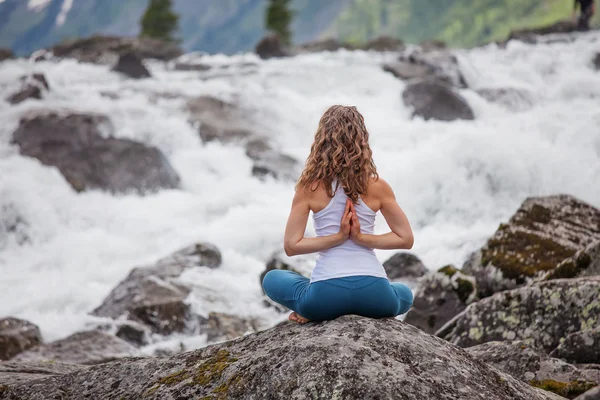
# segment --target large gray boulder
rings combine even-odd
[[[413,112],[413,116],[419,116],[427,120],[433,119],[444,121],[453,121],[458,119],[469,120],[473,120],[475,117],[471,108],[465,99],[459,94],[449,85],[436,80],[426,80],[407,85],[402,95],[404,103],[407,107],[411,108]]]
[[[87,398],[109,399],[132,398],[159,399],[164,400],[202,398],[251,399],[336,399],[470,400],[475,399],[548,400],[561,398],[554,394],[536,389],[475,359],[465,352],[438,338],[429,335],[409,325],[393,319],[374,320],[353,316],[346,316],[332,321],[302,326],[290,323],[226,343],[166,358],[152,358],[119,361],[94,367],[70,374],[57,376],[20,385],[7,385],[4,390],[4,398],[52,398],[56,396],[64,400]]]
[[[148,78],[152,76],[144,65],[139,57],[134,53],[127,53],[120,55],[116,65],[112,69],[113,71],[118,72],[127,76],[134,79]]]
[[[177,278],[187,269],[201,266],[211,268],[217,268],[221,263],[221,255],[218,249],[212,245],[204,243],[199,243],[184,248],[161,260],[151,266],[134,268],[127,277],[114,288],[99,307],[92,312],[93,315],[117,319],[122,317],[132,320],[148,327],[153,332],[165,335],[175,332],[180,332],[196,329],[195,322],[188,305],[184,302],[191,289],[177,282]]]
[[[600,364],[600,326],[594,329],[590,329],[572,333],[566,336],[556,349],[552,351],[551,356],[567,360],[568,362],[580,364]]]
[[[101,331],[88,331],[76,333],[66,338],[46,344],[40,345],[19,354],[12,361],[18,362],[58,362],[68,364],[78,364],[91,365],[109,362],[117,359],[139,355],[137,349],[130,344],[117,337]]]
[[[42,99],[44,93],[49,90],[49,86],[44,75],[39,73],[35,73],[31,75],[26,75],[19,78],[20,88],[8,97],[7,101],[12,104],[18,104],[28,99]]]
[[[30,348],[42,343],[42,339],[40,331],[38,327],[32,323],[27,321],[10,317],[0,319],[0,361],[5,360],[9,360],[20,353]]]
[[[486,363],[522,381],[537,387],[545,388],[567,398],[573,398],[600,384],[600,371],[580,369],[559,359],[549,357],[548,355],[530,348],[522,340],[512,342],[490,342],[467,348],[468,353],[478,360]]]
[[[476,299],[475,279],[462,273],[452,266],[445,266],[435,273],[430,274],[421,279],[416,289],[413,304],[406,317],[405,321],[429,333],[433,334],[456,315],[465,310],[467,306]]]
[[[580,275],[591,264],[591,259],[587,257],[572,259],[574,255],[600,239],[600,210],[571,196],[565,195],[527,198],[507,224],[502,224],[481,250],[474,253],[461,270],[476,277],[479,296],[485,297],[499,291],[516,288],[543,277],[570,278]],[[558,266],[567,259],[573,261],[556,270]]]
[[[274,33],[269,33],[258,42],[255,48],[255,52],[261,59],[265,59],[286,57],[290,55],[289,51],[285,49],[285,47],[278,34]]]
[[[524,111],[530,109],[533,104],[533,95],[529,92],[523,89],[511,88],[482,88],[475,91],[490,103],[495,103],[513,112]]]
[[[600,386],[597,387],[588,391],[580,396],[579,396],[574,400],[600,400]]]
[[[161,150],[130,140],[111,137],[113,128],[108,118],[102,115],[82,114],[35,113],[21,119],[19,127],[13,134],[13,143],[18,145],[22,155],[36,158],[46,165],[57,167],[62,174],[75,190],[80,191],[88,189],[101,189],[113,192],[135,192],[140,193],[153,192],[163,188],[178,188],[180,179]]]
[[[417,50],[411,50],[401,54],[396,61],[387,63],[383,65],[384,71],[392,73],[396,77],[409,83],[423,81],[439,81],[458,88],[466,88],[468,85],[460,69],[458,61],[455,55],[448,51],[444,50],[429,52],[425,52]]]
[[[157,59],[166,61],[174,59],[183,54],[182,49],[175,43],[162,41],[157,39],[137,37],[129,37],[107,36],[96,35],[88,38],[71,40],[63,42],[52,47],[50,50],[55,57],[64,58],[74,58],[82,62],[92,63],[107,64],[111,65],[115,64],[120,56],[128,53],[133,54],[140,59]]]
[[[512,290],[500,292],[470,305],[437,333],[454,344],[463,347],[468,347],[492,341],[522,340],[531,347],[548,352],[553,350],[571,333],[600,327],[600,277],[587,277],[572,279],[561,279],[538,283]]]
[[[547,280],[565,278],[569,278],[585,276],[600,276],[600,240],[592,243],[585,248],[580,250],[570,257],[561,262],[552,270],[547,273],[544,278]]]
[[[399,252],[383,263],[383,266],[389,279],[391,280],[406,279],[416,279],[426,275],[429,271],[418,257],[408,252]]]
[[[5,391],[12,385],[17,385],[36,380],[57,375],[61,375],[75,372],[88,367],[79,365],[65,364],[53,361],[53,362],[44,361],[40,362],[21,362],[9,361],[0,363],[0,398],[3,398],[3,387]]]
[[[220,313],[210,312],[206,325],[203,330],[207,336],[207,342],[210,343],[220,342],[234,339],[248,333],[258,332],[260,326],[257,320],[253,319],[242,318],[237,316]]]

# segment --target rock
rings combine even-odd
[[[210,312],[207,323],[203,333],[207,333],[207,341],[210,343],[220,342],[234,339],[248,333],[252,333],[258,331],[259,326],[257,321],[253,319],[246,319],[231,315],[220,313]]]
[[[389,279],[393,281],[399,279],[412,279],[419,278],[427,274],[429,271],[424,265],[419,258],[412,254],[407,252],[400,252],[395,254],[389,259],[383,263],[384,268]]]
[[[585,249],[590,244],[600,239],[600,210],[568,195],[527,198],[507,224],[502,224],[481,250],[475,253],[461,270],[475,276],[480,297],[485,297],[499,291],[516,288],[552,273],[560,263],[574,255],[579,250]],[[574,277],[589,264],[585,263],[577,266],[569,277]],[[565,266],[561,276],[565,276],[569,268]]]
[[[35,347],[19,354],[12,360],[16,362],[31,362],[56,361],[68,364],[74,364],[93,365],[107,362],[122,358],[138,355],[137,349],[125,341],[107,333],[94,330],[95,331],[78,332],[66,338]]]
[[[600,400],[600,386],[586,392],[580,396],[579,396],[574,400]]]
[[[41,380],[28,384],[7,386],[5,391],[10,398],[60,398],[65,400],[85,398],[121,399],[125,398],[166,399],[218,398],[237,399],[245,398],[294,399],[316,398],[327,399],[356,399],[457,400],[486,399],[538,400],[561,399],[554,394],[536,389],[474,359],[467,353],[442,340],[426,334],[410,325],[391,319],[374,320],[355,316],[347,316],[331,321],[307,325],[287,324],[229,342],[165,358],[151,358],[118,361],[74,373]]]
[[[266,269],[261,273],[260,278],[260,283],[262,288],[262,283],[266,274],[272,270],[286,270],[294,272],[307,277],[311,274],[304,268],[294,265],[294,260],[282,253],[275,253],[266,265]]]
[[[475,118],[472,110],[464,98],[453,90],[449,85],[436,81],[424,81],[407,85],[402,95],[405,106],[413,108],[413,116],[418,116],[422,117],[426,120],[435,119],[445,121],[452,121],[458,119],[472,120]]]
[[[4,48],[0,48],[0,62],[10,59],[14,58],[14,55],[11,49]]]
[[[594,364],[600,364],[600,327],[593,329],[583,330],[579,332],[575,332],[568,335],[561,342],[550,354],[551,356],[563,359],[571,363]]]
[[[42,339],[40,331],[38,327],[30,322],[15,318],[9,317],[0,319],[0,361],[5,360],[9,360],[20,353],[42,343]]]
[[[447,47],[446,43],[440,40],[436,40],[435,39],[431,40],[428,40],[421,42],[420,46],[423,52],[429,52],[436,51],[445,50]]]
[[[11,361],[0,363],[0,398],[4,398],[2,388],[12,385],[18,385],[56,375],[61,375],[76,372],[88,367],[78,365],[66,364],[55,362],[18,362]]]
[[[211,65],[204,64],[200,63],[190,63],[178,62],[174,64],[173,69],[176,71],[195,71],[202,72],[207,71],[213,68]]]
[[[404,80],[424,79],[432,75],[434,72],[430,66],[421,64],[413,63],[402,61],[396,61],[396,62],[384,64],[382,68],[385,72],[389,72],[397,78]]]
[[[46,165],[57,167],[62,174],[75,190],[100,189],[115,192],[129,192],[134,191],[138,193],[154,192],[162,188],[171,189],[179,187],[179,177],[163,154],[159,149],[126,139],[119,139],[111,136],[113,128],[108,118],[102,115],[86,114],[78,114],[34,113],[21,119],[19,127],[13,134],[13,143],[18,145],[22,155],[36,158]]]
[[[406,317],[405,321],[429,333],[434,333],[455,316],[464,310],[467,306],[475,300],[476,294],[474,279],[462,273],[452,266],[447,266],[442,268],[436,273],[428,275],[421,279],[416,289],[413,304]]]
[[[36,73],[28,76],[22,76],[20,79],[21,89],[7,98],[8,102],[14,105],[22,102],[28,99],[42,99],[42,93],[49,90],[49,86],[45,77],[43,74]]]
[[[276,179],[281,179],[293,181],[297,180],[301,172],[301,164],[294,158],[288,155],[276,151],[272,151],[263,154],[255,163],[252,169],[252,175],[261,179],[270,176]]]
[[[276,33],[270,33],[263,37],[256,46],[255,51],[260,58],[263,59],[277,58],[286,57],[290,55],[288,51],[285,50],[280,38]]]
[[[522,381],[568,398],[572,398],[581,394],[600,383],[600,371],[594,370],[579,370],[574,366],[530,348],[522,340],[512,342],[490,342],[467,348],[466,351],[476,359],[494,367]]]
[[[600,71],[600,53],[596,53],[592,61],[594,68],[596,71]]]
[[[401,51],[406,47],[403,41],[399,39],[388,36],[382,35],[384,36],[379,36],[369,41],[363,46],[360,47],[364,50],[369,50],[381,52],[388,51]]]
[[[513,340],[522,340],[531,347],[549,352],[556,348],[567,335],[578,331],[600,327],[600,277],[584,277],[586,278],[564,279],[540,282],[513,290],[500,292],[472,304],[462,313],[458,315],[437,333],[456,345],[463,347],[468,347],[492,341]]]
[[[507,40],[517,40],[529,43],[537,43],[537,36],[559,33],[569,33],[577,31],[577,25],[571,21],[566,20],[564,21],[560,21],[551,25],[535,28],[528,28],[512,31]]]
[[[98,35],[87,38],[71,40],[54,46],[50,50],[55,57],[66,58],[74,58],[82,62],[105,64],[114,64],[120,56],[129,53],[133,53],[140,59],[157,59],[166,61],[174,59],[184,54],[177,44],[150,38],[132,37],[102,36]]]
[[[571,278],[585,276],[596,276],[600,275],[600,241],[594,242],[584,249],[580,250],[571,257],[567,258],[558,264],[555,269],[551,270],[545,277],[546,280],[566,278]]]
[[[121,73],[131,78],[138,79],[151,77],[150,73],[143,64],[141,59],[134,53],[125,53],[120,56],[117,64],[113,67],[113,71]]]
[[[189,307],[184,301],[191,290],[175,281],[186,269],[203,266],[210,268],[217,268],[221,263],[221,255],[217,248],[209,244],[199,243],[180,250],[165,258],[158,261],[155,265],[133,269],[125,280],[115,287],[100,306],[93,311],[93,315],[116,319],[124,317],[142,324],[150,328],[153,332],[165,335],[170,333],[186,331],[191,317]]]
[[[312,53],[328,51],[330,52],[335,51],[342,49],[351,50],[355,50],[357,47],[348,43],[343,43],[333,38],[327,38],[318,40],[311,42],[302,44],[296,47],[295,50],[300,53]]]
[[[426,53],[416,50],[411,50],[402,54],[397,61],[385,64],[383,66],[384,71],[392,73],[397,78],[413,83],[417,83],[421,81],[437,81],[449,84],[459,88],[465,88],[468,86],[460,70],[457,57],[447,51],[435,51]]]
[[[530,109],[533,104],[532,94],[523,90],[514,88],[484,88],[476,90],[476,92],[488,101],[494,103],[496,103],[506,108],[511,111],[524,111]]]
[[[149,337],[151,332],[146,326],[136,323],[132,321],[126,321],[119,324],[118,328],[115,335],[121,339],[137,347],[141,347],[150,343]]]

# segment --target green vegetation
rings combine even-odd
[[[178,22],[179,18],[177,14],[172,12],[172,0],[151,0],[141,20],[141,31],[140,36],[154,38],[169,41],[174,41],[173,34],[178,28]]]
[[[596,386],[596,383],[577,380],[569,382],[561,382],[549,379],[545,380],[533,380],[529,382],[532,386],[548,391],[552,392],[564,397],[571,398],[577,397],[577,396],[582,394]]]
[[[290,27],[293,17],[293,12],[291,11],[289,6],[290,0],[270,0],[266,13],[266,26],[267,30],[276,32],[279,36],[284,44],[291,44],[291,34]]]

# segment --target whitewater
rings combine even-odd
[[[136,81],[111,72],[109,66],[85,64],[72,60],[33,62],[24,59],[0,63],[0,99],[12,92],[19,76],[33,72],[44,73],[51,88],[42,101],[27,101],[14,107],[0,100],[0,224],[18,220],[18,230],[0,236],[0,317],[14,316],[38,323],[47,342],[99,324],[99,319],[88,315],[134,267],[146,265],[196,241],[213,243],[223,252],[223,266],[214,270],[201,267],[188,271],[180,278],[195,287],[187,300],[201,316],[213,311],[258,318],[269,326],[283,317],[264,305],[258,278],[273,252],[281,250],[284,228],[294,191],[292,182],[252,177],[252,163],[241,145],[202,144],[196,127],[190,126],[185,100],[207,94],[238,104],[284,152],[304,162],[321,114],[332,104],[356,105],[365,117],[378,171],[394,188],[398,202],[409,217],[416,237],[413,251],[432,270],[451,263],[458,266],[513,214],[527,196],[568,193],[600,208],[600,75],[590,64],[595,52],[600,51],[600,33],[588,33],[569,40],[532,45],[511,41],[504,50],[495,45],[455,52],[470,88],[459,91],[474,109],[476,120],[448,122],[415,120],[400,98],[406,84],[381,70],[381,62],[394,60],[395,54],[339,51],[263,61],[252,54],[231,56],[185,55],[216,67],[207,72],[174,72],[169,63],[147,62],[153,78]],[[75,192],[56,169],[21,155],[10,141],[23,113],[41,109],[56,109],[105,114],[111,118],[116,137],[132,139],[161,148],[182,179],[181,190],[164,190],[152,195],[112,195],[103,191]],[[489,102],[475,92],[482,88],[517,88],[530,93],[532,105],[516,112]],[[205,345],[204,337],[174,338],[185,343],[188,349]],[[376,232],[386,232],[385,220],[378,216]],[[390,251],[376,252],[382,263],[394,253]],[[314,234],[309,220],[308,233]]]

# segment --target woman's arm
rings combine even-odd
[[[304,237],[307,222],[310,210],[308,199],[303,189],[299,188],[294,197],[290,214],[287,223],[284,238],[284,247],[285,253],[289,256],[312,253],[322,251],[341,244],[349,239],[350,231],[350,222],[352,215],[350,212],[350,202],[348,201],[342,218],[339,232],[335,234],[326,236],[311,238]]]
[[[352,220],[351,237],[356,243],[369,248],[380,249],[411,249],[414,243],[414,238],[410,224],[405,214],[398,204],[392,189],[381,177],[378,182],[379,187],[378,192],[381,203],[381,211],[391,230],[389,233],[379,235],[365,234],[361,233],[358,219],[353,204],[350,210],[353,214]]]

